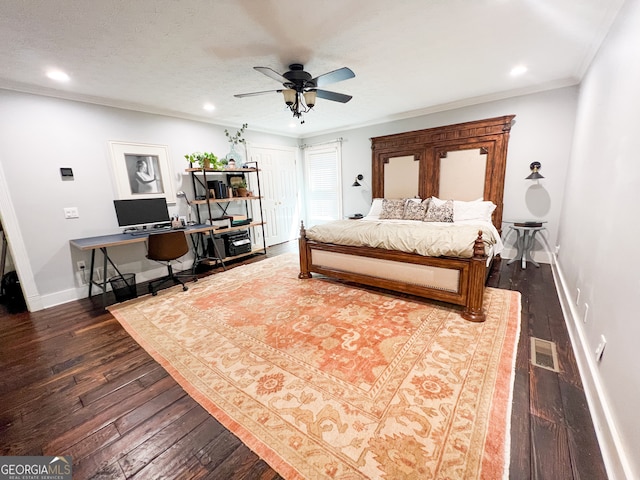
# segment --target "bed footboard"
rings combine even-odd
[[[312,278],[310,269],[311,265],[311,253],[308,247],[307,243],[306,232],[302,221],[299,236],[299,245],[300,267],[300,272],[297,278],[304,279]]]
[[[304,226],[301,222],[299,242],[300,270],[298,277],[302,279],[312,278],[312,272],[352,282],[464,306],[462,317],[470,321],[479,322],[485,321],[485,315],[482,307],[487,265],[481,231],[475,241],[473,258],[455,258],[427,257],[416,254],[366,247],[361,247],[327,244],[307,239]]]
[[[470,321],[479,322],[485,321],[486,316],[483,310],[483,300],[487,266],[484,244],[482,238],[482,231],[479,231],[474,244],[474,249],[473,256],[469,261],[470,276],[469,281],[466,308],[462,313],[462,317]]]

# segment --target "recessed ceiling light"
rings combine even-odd
[[[210,112],[215,110],[215,106],[213,104],[209,103],[205,103],[203,107],[204,109],[205,110]]]
[[[69,75],[62,71],[58,70],[52,70],[46,73],[47,77],[53,80],[61,82],[66,82],[70,80],[70,79]]]
[[[510,75],[513,76],[518,76],[523,74],[527,72],[528,68],[524,65],[519,65],[515,67],[510,71]]]

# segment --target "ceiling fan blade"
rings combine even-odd
[[[277,93],[281,93],[283,89],[279,89],[277,90],[273,90],[256,92],[240,94],[235,94],[234,97],[239,98],[254,96],[276,92]]]
[[[345,67],[329,72],[314,78],[312,81],[317,86],[323,86],[328,84],[337,82],[349,79],[355,77],[355,73],[350,69]]]
[[[317,97],[320,98],[338,102],[342,103],[346,103],[353,98],[352,96],[334,92],[323,90],[316,90]]]
[[[283,84],[289,82],[289,80],[274,70],[268,67],[252,67],[257,71],[258,71],[271,78]]]

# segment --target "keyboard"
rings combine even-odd
[[[128,233],[133,236],[152,235],[150,234],[164,233],[171,230],[171,229],[170,225],[166,227],[159,227],[140,230],[129,232]]]

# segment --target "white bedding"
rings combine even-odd
[[[496,255],[502,251],[503,244],[493,223],[479,220],[468,220],[451,223],[404,220],[382,220],[373,214],[360,220],[341,220],[322,225],[317,225],[306,230],[306,237],[311,240],[342,245],[365,246],[394,250],[434,257],[447,256],[470,258],[473,254],[473,246],[479,230],[483,232],[486,253]]]

